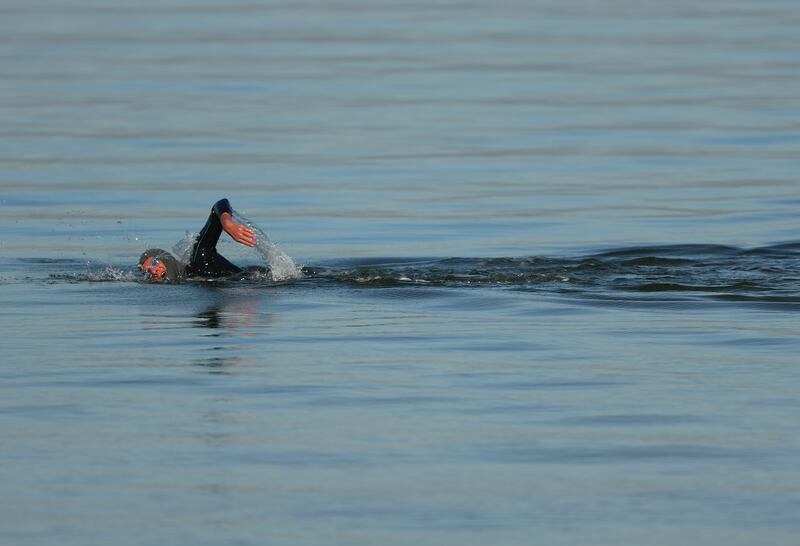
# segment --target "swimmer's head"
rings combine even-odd
[[[163,249],[147,249],[140,257],[139,262],[139,269],[144,274],[145,280],[152,282],[167,282],[177,280],[181,269],[177,260],[168,252]]]

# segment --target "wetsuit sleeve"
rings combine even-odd
[[[188,270],[191,275],[214,277],[218,277],[240,272],[240,268],[231,263],[217,252],[216,245],[223,230],[220,218],[224,212],[233,213],[228,199],[221,199],[214,204],[208,219],[198,237],[193,249]]]

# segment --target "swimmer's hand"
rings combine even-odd
[[[229,234],[235,241],[249,247],[256,247],[256,237],[254,231],[250,228],[233,220],[230,214],[225,212],[220,215],[220,221],[225,232]]]

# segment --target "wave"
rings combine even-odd
[[[800,298],[800,243],[783,243],[757,248],[742,248],[714,245],[641,246],[606,250],[582,256],[558,257],[536,256],[518,257],[381,258],[359,259],[342,259],[302,268],[276,260],[269,261],[272,267],[250,266],[240,278],[214,281],[218,283],[241,282],[268,284],[296,282],[384,287],[418,285],[465,287],[493,286],[605,298],[644,298],[685,299],[710,298],[722,301],[782,301],[796,303]],[[130,282],[141,280],[134,267],[88,264],[79,274],[72,265],[81,262],[68,260],[26,259],[28,266],[41,266],[50,270],[49,281],[85,282]],[[290,267],[276,275],[273,267]],[[72,271],[57,271],[66,267]]]
[[[428,260],[388,259],[335,264],[331,267],[308,268],[312,276],[361,283],[407,283],[477,285],[518,285],[569,284],[587,287],[598,286],[623,290],[664,291],[682,290],[687,291],[764,289],[769,291],[780,285],[793,288],[800,279],[800,243],[749,249],[703,245],[687,245],[644,247],[611,250],[585,256],[563,258],[547,257],[448,258]]]

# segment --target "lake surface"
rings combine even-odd
[[[800,508],[800,193],[800,5],[793,1],[553,2],[232,1],[176,0],[145,2],[0,0],[0,544],[261,545],[703,544],[708,545],[797,544]],[[267,277],[157,285],[140,282],[135,263],[145,247],[171,248],[201,228],[212,202],[226,196],[303,267],[299,278],[275,282]],[[261,255],[226,240],[218,248],[241,265],[267,265]]]

